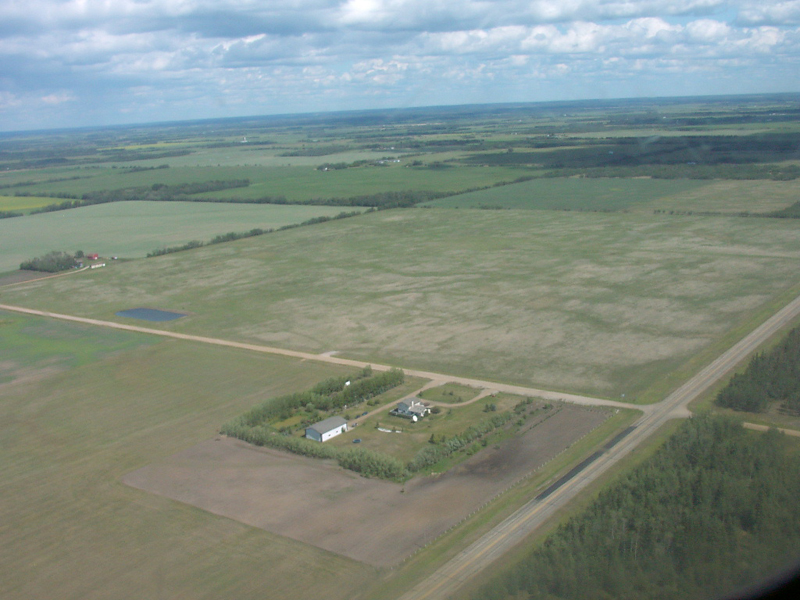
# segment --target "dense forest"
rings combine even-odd
[[[734,375],[728,385],[720,391],[716,399],[718,405],[742,411],[765,412],[772,403],[779,402],[782,410],[794,413],[800,412],[800,327],[792,330],[781,343],[769,352],[756,354],[744,372]]]
[[[612,598],[616,600],[714,598],[760,582],[800,557],[800,458],[793,443],[773,429],[766,433],[747,432],[738,421],[728,417],[708,415],[689,419],[666,443],[660,451],[602,493],[585,512],[569,520],[508,571],[493,578],[472,597],[476,600],[520,599],[525,598],[561,599]]]

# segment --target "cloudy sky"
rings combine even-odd
[[[330,110],[495,102],[800,91],[800,0],[1,0],[0,5],[0,131]]]

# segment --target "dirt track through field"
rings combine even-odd
[[[122,479],[128,485],[190,504],[211,512],[363,562],[382,567],[395,565],[472,514],[493,498],[549,460],[604,421],[610,415],[608,410],[589,409],[565,404],[551,409],[547,416],[522,435],[480,452],[442,475],[412,479],[404,485],[362,477],[340,468],[331,461],[322,461],[252,446],[234,439],[210,440],[129,474]]]
[[[367,366],[379,371],[390,370],[390,366],[347,359],[336,356],[331,352],[315,354],[262,345],[238,342],[216,338],[186,334],[95,319],[74,316],[9,305],[0,304],[0,309],[24,314],[33,315],[128,331],[247,350],[354,367],[361,369]],[[565,401],[588,406],[608,406],[618,408],[635,408],[648,412],[651,407],[645,406],[632,406],[631,404],[579,395],[555,392],[522,386],[504,384],[482,380],[451,376],[444,374],[417,370],[403,369],[407,375],[420,377],[442,383],[453,382],[473,387],[526,396],[534,396],[553,401]]]

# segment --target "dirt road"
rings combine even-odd
[[[314,354],[267,346],[174,332],[95,319],[74,316],[9,305],[0,304],[0,310],[45,317],[86,324],[189,341],[242,349],[303,359],[354,367],[360,369],[369,366],[378,371],[388,371],[392,366],[340,358],[331,352]],[[561,400],[589,406],[607,406],[630,409],[632,405],[615,401],[571,394],[554,392],[521,386],[510,385],[431,372],[405,369],[405,374],[432,380],[428,387],[449,382],[454,382],[473,387],[522,395],[540,397],[547,400]],[[646,411],[651,410],[646,405],[634,407]]]

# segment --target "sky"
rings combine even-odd
[[[800,92],[800,0],[63,0],[1,0],[0,5],[0,131],[106,125],[239,116],[480,103],[791,92]]]

